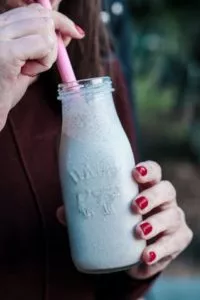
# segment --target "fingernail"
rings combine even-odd
[[[135,201],[138,207],[142,210],[144,210],[148,205],[148,201],[146,197],[142,196],[140,197],[138,197]]]
[[[152,252],[149,252],[148,257],[148,261],[149,263],[153,262],[156,258],[156,253],[154,251],[150,251]]]
[[[147,171],[146,167],[142,166],[137,166],[139,167],[136,167],[137,172],[142,176],[146,176],[147,175]]]
[[[80,35],[85,36],[85,32],[80,26],[76,25],[75,24],[76,29]]]
[[[140,227],[142,231],[145,236],[152,232],[153,228],[150,223],[144,222],[146,223],[141,224]]]

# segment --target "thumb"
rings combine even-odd
[[[65,213],[64,206],[62,206],[58,208],[56,212],[56,216],[58,220],[60,223],[61,224],[65,226],[66,226],[66,222]]]

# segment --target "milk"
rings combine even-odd
[[[61,182],[66,213],[67,225],[70,242],[71,253],[73,261],[78,270],[87,273],[104,273],[127,269],[139,261],[145,245],[144,241],[136,239],[134,235],[134,228],[141,220],[141,216],[134,214],[131,210],[131,203],[138,193],[138,185],[133,181],[131,173],[135,165],[134,157],[128,140],[119,120],[114,106],[110,86],[103,82],[94,89],[95,82],[91,86],[79,91],[63,96],[63,122],[61,138],[59,162]]]

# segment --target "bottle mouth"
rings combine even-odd
[[[61,100],[62,96],[76,93],[85,92],[85,93],[90,92],[96,91],[97,93],[98,91],[100,92],[104,89],[106,88],[110,90],[108,91],[114,91],[114,89],[112,87],[112,81],[110,77],[109,76],[105,76],[103,77],[98,77],[80,80],[72,82],[64,83],[58,85],[58,92],[59,96],[58,99]]]

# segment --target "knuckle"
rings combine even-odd
[[[54,55],[53,54],[49,54],[46,59],[44,64],[43,65],[45,70],[49,70],[53,65],[56,59],[56,56],[54,60]]]
[[[49,59],[44,65],[44,69],[47,70],[49,70],[51,68],[52,64],[51,60]]]
[[[48,20],[48,24],[51,29],[55,31],[55,24],[53,18],[49,18]]]
[[[49,67],[50,69],[53,65],[55,61],[53,57],[52,57],[49,63]]]
[[[178,248],[177,249],[181,252],[190,244],[193,238],[193,234],[192,230],[188,227],[184,227],[184,231],[182,235],[181,236],[181,243],[179,240],[179,245],[176,245],[180,247]]]
[[[55,47],[53,52],[52,59],[52,66],[54,64],[57,58],[57,53],[58,55],[57,48],[58,47]]]
[[[44,63],[46,64],[43,64],[43,68],[42,72],[45,72],[49,70],[50,69],[50,65],[48,63]]]
[[[187,244],[189,244],[192,240],[194,235],[192,230],[188,227],[187,234]]]
[[[49,33],[49,34],[43,36],[44,39],[46,43],[49,50],[49,52],[51,52],[55,45],[55,39],[53,34]]]
[[[154,205],[156,205],[158,201],[159,197],[159,192],[157,188],[153,188],[148,191],[143,192],[144,196],[150,200],[150,202],[149,200],[151,206]]]
[[[179,251],[177,251],[171,255],[173,261],[174,260],[175,260],[179,254]]]
[[[52,18],[50,17],[46,18],[48,17],[43,17],[42,20],[43,18],[43,22],[46,24],[44,24],[46,29],[51,30],[55,30],[54,22]]]
[[[175,211],[176,211],[176,212],[175,216],[178,224],[182,223],[185,219],[185,214],[183,210],[179,207],[177,207]]]
[[[162,183],[162,184],[164,187],[167,193],[168,200],[171,200],[176,199],[176,194],[177,196],[176,190],[172,183],[171,182],[167,180],[163,180]]]
[[[180,254],[181,242],[179,238],[174,238],[174,236],[172,236],[169,242],[172,246],[173,244],[174,251],[172,252],[179,252]]]
[[[167,243],[167,239],[165,240],[164,238],[162,241],[162,246],[160,250],[160,254],[161,252],[163,256],[171,255],[170,254],[170,243]]]

